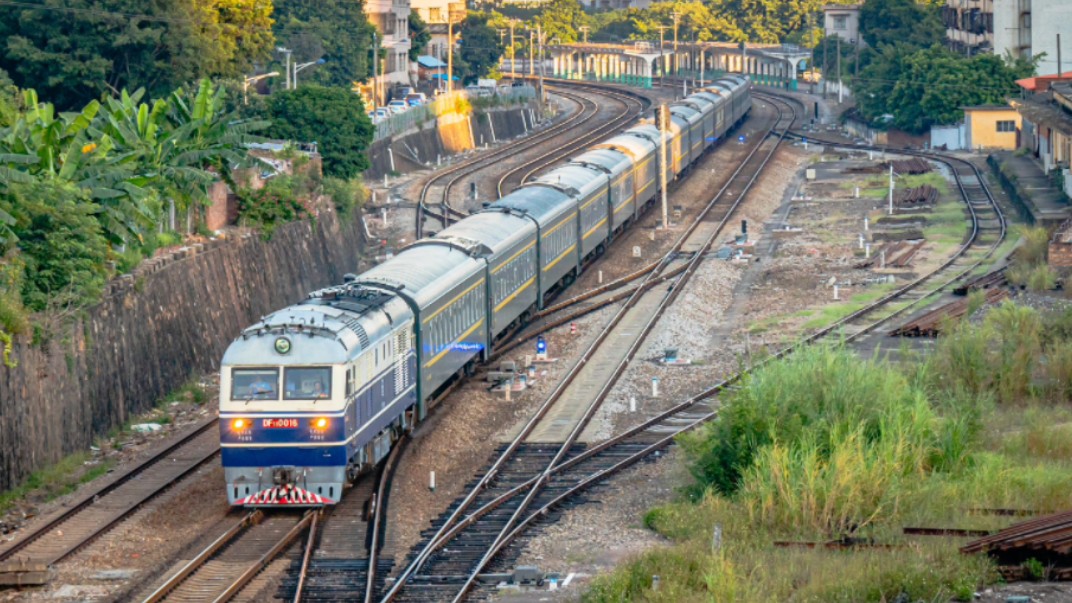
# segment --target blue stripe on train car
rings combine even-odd
[[[234,467],[325,466],[345,466],[349,460],[346,446],[334,445],[335,446],[292,447],[232,448],[228,447],[221,449],[221,460],[224,467]]]

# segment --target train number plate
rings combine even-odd
[[[298,419],[294,418],[267,418],[262,420],[262,426],[269,429],[276,428],[298,428]]]

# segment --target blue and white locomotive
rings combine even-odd
[[[503,334],[527,320],[558,290],[565,287],[657,198],[660,132],[647,120],[603,142],[432,237],[411,244],[389,260],[360,275],[348,275],[343,284],[312,293],[304,302],[275,312],[245,330],[228,348],[221,363],[221,447],[229,502],[246,506],[334,504],[351,478],[377,464],[403,432],[425,417],[428,403],[454,379],[486,360]],[[667,181],[673,180],[744,118],[752,106],[748,82],[744,77],[727,77],[671,105],[667,134]]]

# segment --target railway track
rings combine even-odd
[[[374,479],[365,479],[351,490],[338,505],[326,511],[318,531],[310,534],[302,557],[294,563],[288,575],[281,583],[276,598],[297,603],[301,601],[373,601],[376,593],[383,590],[383,582],[393,566],[393,558],[382,556],[386,526],[386,512],[391,481],[409,438],[396,445]]]
[[[98,487],[87,492],[62,511],[22,535],[0,552],[0,572],[4,572],[4,563],[17,561],[37,564],[52,565],[65,559],[120,523],[147,502],[167,490],[175,483],[215,457],[220,450],[216,418],[198,424],[176,440],[134,466],[120,473]]]
[[[184,563],[151,593],[143,599],[144,603],[156,603],[161,601],[200,602],[210,601],[220,603],[231,600],[244,588],[270,563],[282,553],[307,530],[314,535],[317,530],[321,510],[309,510],[296,517],[294,513],[274,510],[270,513],[257,510],[248,513],[227,529],[208,546]]]
[[[679,237],[671,249],[629,297],[513,441],[502,449],[488,471],[471,485],[466,496],[452,507],[426,540],[382,600],[463,600],[496,555],[519,534],[518,528],[531,522],[536,508],[546,512],[565,486],[555,476],[555,468],[579,452],[576,442],[589,421],[660,318],[694,272],[795,120],[795,113],[785,111],[786,104],[772,101],[778,116],[770,126],[770,139],[763,137],[720,190]],[[490,506],[485,501],[509,490],[526,477],[533,479],[525,493],[519,492],[509,503]],[[677,270],[680,274],[673,286],[645,287],[663,272]],[[469,510],[482,503],[486,511],[479,515]],[[561,438],[564,428],[570,428],[567,436]]]
[[[581,108],[567,119],[542,131],[443,170],[429,178],[423,185],[418,198],[418,209],[416,217],[416,231],[418,239],[423,238],[425,217],[432,217],[445,227],[451,218],[462,219],[468,214],[450,205],[449,201],[451,188],[472,173],[496,164],[572,131],[595,118],[599,112],[600,105],[589,98],[555,86],[556,93],[577,103]],[[589,141],[634,119],[646,106],[646,99],[640,95],[594,87],[579,87],[580,89],[598,90],[600,95],[614,99],[622,104],[622,112],[610,122],[568,143],[521,164],[515,170],[525,170],[526,176],[531,172],[556,161],[576,148],[577,140]],[[506,175],[498,182],[497,189],[501,197],[506,179]],[[433,191],[436,187],[440,189],[434,196],[440,198],[439,203],[433,200]]]
[[[598,87],[587,87],[582,84],[572,87],[583,90],[595,90],[623,104],[623,110],[620,114],[607,123],[535,158],[508,170],[500,178],[496,187],[497,193],[500,198],[524,184],[538,172],[564,158],[576,150],[585,148],[600,138],[617,132],[639,116],[648,106],[647,100],[634,94],[629,94]],[[561,87],[551,87],[561,93]]]
[[[588,449],[574,445],[559,449],[542,473],[534,474],[530,466],[541,466],[551,453],[546,445],[526,444],[507,466],[494,465],[471,485],[479,498],[459,500],[426,534],[423,551],[415,555],[397,583],[421,584],[419,592],[409,595],[403,589],[398,600],[459,600],[479,581],[481,569],[502,570],[505,561],[490,562],[508,547],[517,547],[518,537],[536,522],[552,520],[564,506],[577,503],[580,494],[619,471],[642,460],[672,443],[677,435],[717,417],[716,398],[722,391],[738,381],[743,373],[708,388],[622,434]],[[1005,219],[976,165],[953,157],[923,155],[946,164],[950,168],[968,211],[971,227],[960,249],[944,264],[868,306],[776,353],[770,360],[783,357],[800,347],[814,343],[836,333],[851,342],[921,305],[923,301],[963,280],[992,256],[1007,234]],[[476,528],[481,522],[498,524],[499,531]],[[468,533],[472,542],[459,546],[456,541]],[[443,572],[422,569],[439,562]],[[389,591],[383,601],[394,600],[399,591]],[[450,542],[449,553],[433,551]],[[465,508],[464,519],[458,520],[459,510]]]

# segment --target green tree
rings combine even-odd
[[[553,0],[546,4],[540,14],[533,19],[533,27],[539,25],[546,40],[551,40],[557,38],[560,43],[567,44],[578,41],[580,27],[590,25],[590,20],[578,0]]]
[[[359,96],[346,89],[309,85],[293,90],[275,93],[269,101],[269,110],[273,124],[270,130],[270,136],[302,142],[317,142],[323,161],[323,168],[326,175],[349,179],[368,169],[368,161],[365,153],[371,142],[374,130]]]
[[[920,133],[935,125],[956,123],[963,119],[963,107],[988,104],[1004,104],[1007,98],[1016,92],[1015,80],[1032,75],[1034,66],[1028,61],[1006,61],[994,55],[979,55],[967,58],[938,46],[917,50],[908,45],[887,45],[862,74],[858,94],[860,113],[875,122],[884,114],[893,115],[893,125],[906,131]]]
[[[465,75],[462,80],[469,81],[486,76],[492,69],[496,67],[503,51],[499,35],[488,23],[489,15],[484,13],[476,12],[470,12],[462,23],[458,31],[460,39],[458,56],[463,66],[461,70]]]
[[[366,16],[363,0],[320,0],[313,2],[302,0],[275,0],[275,34],[282,44],[293,51],[292,59],[301,62],[313,61],[325,57],[326,63],[301,74],[302,81],[329,86],[350,88],[353,81],[364,81],[371,75],[372,67],[371,57],[372,39],[375,29]]]
[[[425,49],[431,38],[431,34],[427,24],[416,10],[412,10],[408,18],[408,28],[411,45],[409,56],[410,61],[416,61],[418,57],[424,54]]]
[[[52,179],[45,179],[26,184],[15,184],[10,191],[18,210],[16,228],[25,274],[22,284],[22,302],[34,311],[80,305],[98,298],[106,278],[105,261],[108,255],[108,248],[95,216],[96,208],[75,185]]]
[[[40,0],[0,5],[0,69],[5,69],[19,87],[33,87],[62,110],[84,105],[85,101],[124,89],[146,88],[152,96],[162,96],[183,83],[205,76],[236,76],[251,69],[253,62],[265,58],[274,41],[270,29],[272,4],[266,0],[176,0],[172,2],[147,2],[143,0]]]
[[[913,0],[870,0],[862,5],[860,12],[860,24],[861,34],[869,46],[879,49],[890,44],[902,44],[917,48],[924,48],[943,43],[945,39],[945,28],[942,23],[937,5],[920,3]]]

